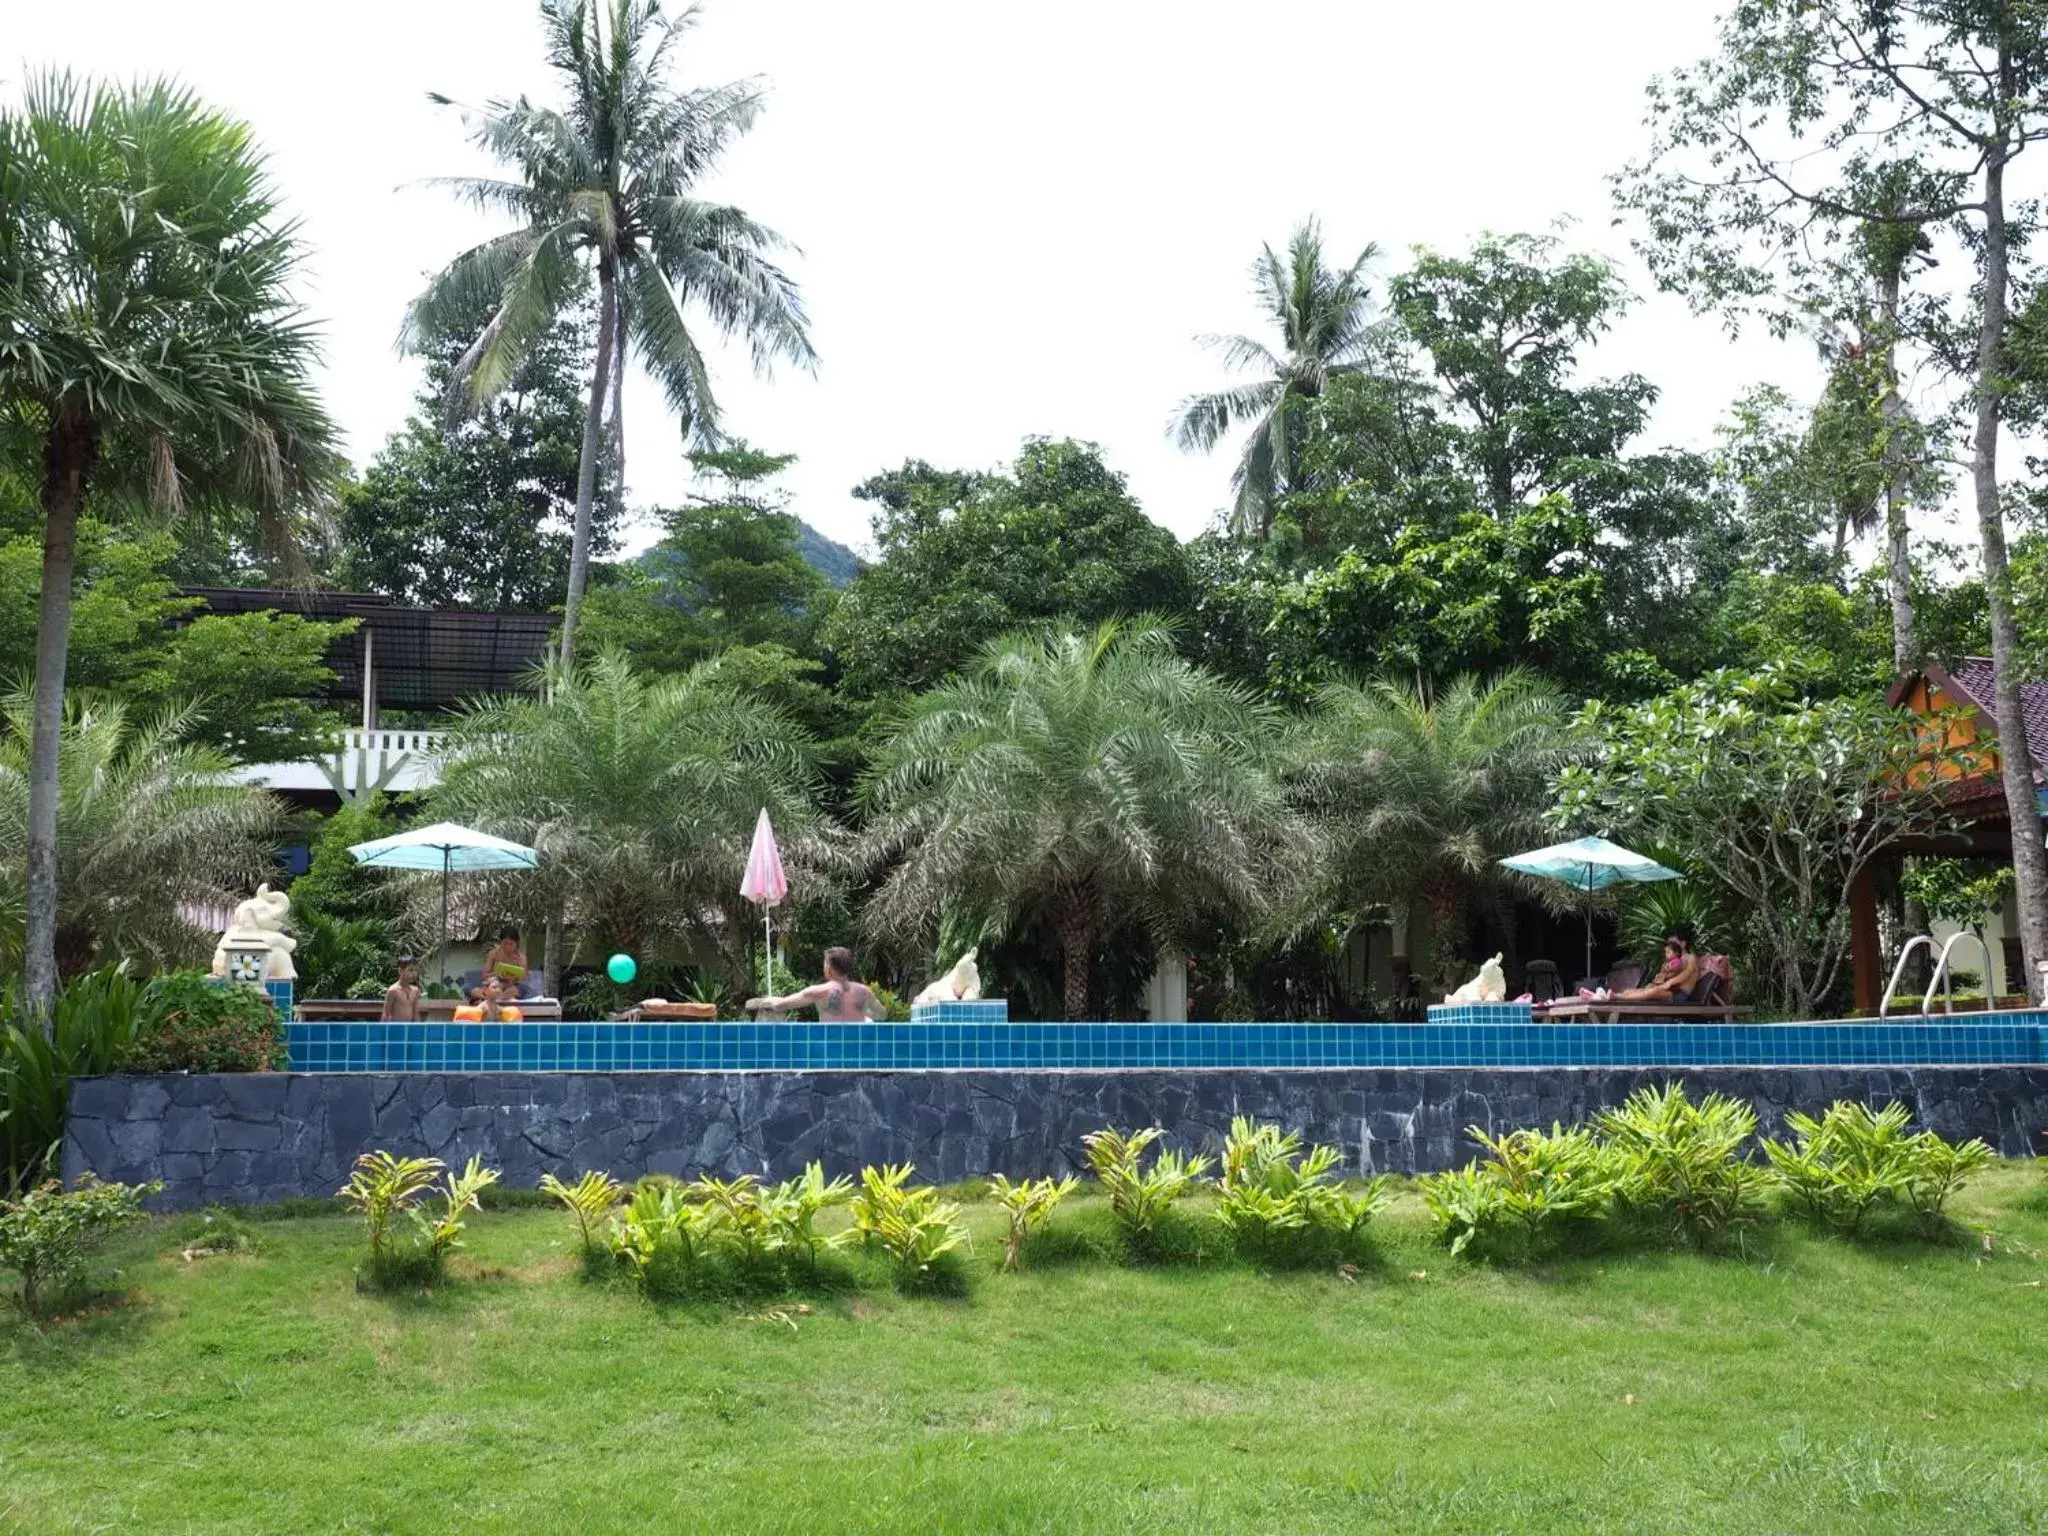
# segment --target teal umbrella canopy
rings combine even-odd
[[[1588,894],[1624,882],[1644,883],[1683,878],[1682,874],[1606,839],[1590,836],[1501,859],[1501,865],[1527,875],[1560,881]],[[1585,915],[1585,971],[1590,980],[1592,950],[1591,905],[1589,901]]]
[[[1680,873],[1601,837],[1586,837],[1502,859],[1501,865],[1528,875],[1557,880],[1589,893],[1623,882],[1650,882],[1683,878]]]
[[[452,873],[535,868],[538,861],[535,849],[452,823],[437,823],[350,847],[349,853],[364,866],[435,872],[442,874],[440,939],[437,948],[437,970],[445,983],[449,877]]]
[[[453,823],[439,823],[353,846],[348,850],[359,863],[375,867],[445,872],[467,872],[537,867],[537,855],[534,849]]]

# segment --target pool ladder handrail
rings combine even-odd
[[[1972,931],[1960,929],[1943,942],[1920,1011],[1923,1017],[1930,1016],[1932,999],[1947,976],[1951,952],[1959,941],[1967,939],[1978,944],[1984,965],[1984,1012],[1993,1011],[1994,1003],[1988,944]],[[1880,1004],[1878,1018],[1885,1017],[1909,959],[1918,946],[1925,945],[1933,954],[1934,942],[1932,935],[1922,934],[1911,937],[1902,950]],[[1945,989],[1943,996],[1945,1014],[1953,1014],[1953,996]]]

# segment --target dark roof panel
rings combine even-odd
[[[296,613],[317,621],[358,620],[357,631],[336,641],[326,660],[338,675],[330,694],[337,699],[361,699],[365,640],[368,635],[379,708],[440,709],[479,695],[528,690],[532,672],[545,655],[556,621],[552,615],[454,609],[434,610],[404,606],[377,595],[282,589],[186,588],[215,614],[273,611]]]

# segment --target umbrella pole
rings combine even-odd
[[[441,892],[440,932],[437,953],[437,970],[442,984],[446,985],[448,981],[446,970],[446,939],[448,920],[450,853],[444,848],[444,865]]]
[[[764,996],[774,996],[773,977],[772,924],[772,906],[763,903],[764,925]]]
[[[1593,891],[1592,887],[1593,871],[1589,861],[1586,874],[1587,884],[1585,914],[1585,969],[1584,974],[1589,982],[1592,978],[1592,959],[1593,941],[1592,937]]]

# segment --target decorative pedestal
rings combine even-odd
[[[912,1006],[912,1023],[925,1024],[987,1025],[1008,1023],[1007,999],[997,998],[971,1001],[954,1001]]]
[[[1476,1025],[1529,1024],[1533,1022],[1532,1004],[1524,1002],[1505,1002],[1442,1004],[1429,1006],[1426,1015],[1429,1024]]]

